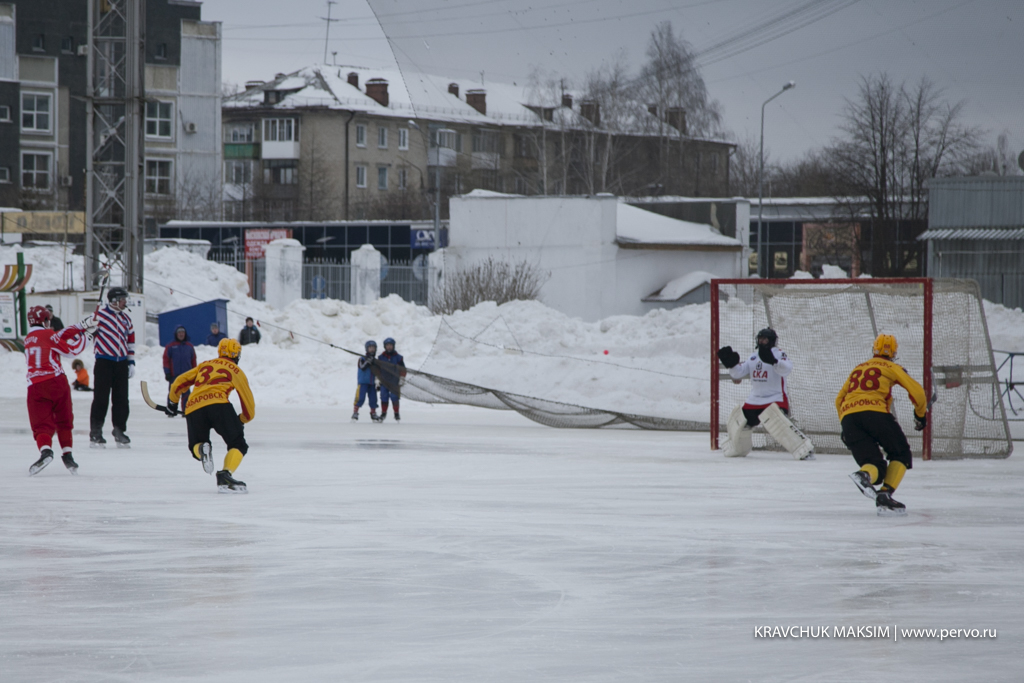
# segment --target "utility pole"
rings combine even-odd
[[[338,3],[334,0],[327,0],[328,10],[327,17],[319,17],[326,22],[326,31],[324,49],[324,57],[323,62],[326,66],[327,62],[326,62],[328,50],[329,34],[330,24],[334,22],[338,22],[339,20],[331,18],[331,6]]]

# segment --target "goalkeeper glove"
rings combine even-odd
[[[725,346],[718,351],[717,354],[719,359],[725,367],[730,369],[740,363],[740,356],[729,346]]]
[[[773,353],[772,347],[764,346],[758,346],[758,355],[761,361],[767,364],[773,365],[779,362]]]
[[[922,431],[926,428],[928,420],[927,419],[927,413],[925,416],[921,417],[914,416],[914,429],[917,431]]]

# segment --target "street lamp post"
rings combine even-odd
[[[441,190],[440,155],[441,139],[437,140],[437,147],[438,151],[435,166],[435,188],[434,211],[434,248],[439,249],[441,244],[440,235],[440,208]],[[429,142],[427,139],[426,134],[415,121],[409,119],[408,124],[421,133],[428,155],[428,167],[429,165]]]
[[[796,85],[795,81],[790,81],[785,84],[781,90],[769,98],[762,104],[760,136],[759,173],[759,191],[758,214],[756,247],[757,263],[757,274],[761,275],[762,270],[761,247],[762,223],[763,209],[763,177],[764,155],[763,151],[764,145],[764,120],[765,108],[768,103]]]

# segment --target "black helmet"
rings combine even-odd
[[[771,348],[775,346],[777,342],[777,333],[772,328],[768,327],[761,330],[756,334],[755,342],[761,338],[765,338],[769,340],[768,348]]]
[[[109,290],[107,294],[107,298],[108,302],[112,302],[118,299],[123,298],[127,299],[129,295],[127,290],[122,287],[114,287]]]

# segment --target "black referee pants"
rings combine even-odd
[[[129,416],[128,390],[129,386],[129,362],[97,358],[94,367],[94,399],[91,407],[90,424],[92,433],[100,433],[106,420],[108,405],[112,408],[111,415],[113,427],[127,432],[127,420]]]

